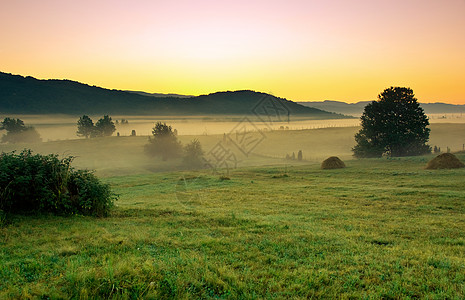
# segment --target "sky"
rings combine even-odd
[[[162,93],[197,95],[219,91],[248,89],[268,93],[295,101],[339,100],[349,102],[373,100],[386,88],[393,86],[411,87],[420,102],[439,102],[465,104],[465,0],[394,0],[388,1],[366,0],[330,0],[326,1],[298,0],[240,0],[230,1],[212,0],[170,1],[148,0],[15,0],[0,2],[0,71],[45,79],[68,79],[107,88]]]

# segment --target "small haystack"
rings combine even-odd
[[[345,168],[345,166],[344,162],[337,157],[333,156],[332,156],[323,161],[321,165],[321,169],[334,169]]]
[[[450,153],[443,153],[428,162],[426,169],[447,169],[460,168],[465,167],[465,165],[454,155]]]

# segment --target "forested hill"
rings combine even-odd
[[[73,115],[88,114],[155,115],[235,115],[239,114],[246,115],[252,115],[255,107],[266,97],[274,97],[263,93],[251,91],[219,92],[207,95],[185,98],[171,97],[158,97],[148,96],[138,93],[116,90],[111,90],[67,80],[39,80],[32,77],[26,77],[0,72],[0,113],[5,114],[69,114]],[[279,98],[273,98],[284,105],[291,115],[307,115],[313,118],[340,118],[344,116],[309,107],[303,106],[294,102]]]

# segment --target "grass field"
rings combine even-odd
[[[89,217],[13,216],[8,224],[0,229],[0,298],[206,298],[256,299],[267,298],[402,298],[463,299],[465,294],[465,169],[431,171],[423,169],[429,157],[355,160],[346,161],[347,168],[340,170],[320,170],[317,163],[296,166],[250,167],[233,170],[229,180],[223,180],[208,171],[158,173],[123,176],[111,176],[104,178],[121,197],[110,217],[98,219]]]
[[[208,171],[182,171],[180,160],[165,162],[145,156],[143,150],[147,136],[55,141],[30,145],[0,145],[0,152],[30,148],[36,152],[76,156],[75,167],[92,169],[120,195],[117,206],[108,218],[39,216],[10,216],[5,220],[0,216],[0,298],[206,298],[245,299],[280,298],[368,298],[391,299],[404,298],[465,299],[465,169],[430,171],[423,168],[432,156],[411,158],[352,160],[351,152],[357,127],[336,127],[308,130],[271,131],[248,157],[242,157],[238,168],[230,171],[229,180]],[[432,124],[430,144],[461,151],[465,140],[465,124]],[[320,160],[335,154],[345,160],[348,168],[340,170],[319,170]],[[199,139],[205,151],[209,151],[224,135],[182,136],[178,138],[185,144],[195,138]],[[284,160],[285,155],[303,149],[304,162]],[[458,157],[465,161],[464,152]]]

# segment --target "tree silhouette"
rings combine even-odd
[[[10,118],[7,117],[2,121],[0,126],[0,130],[5,130],[12,133],[24,131],[27,128],[22,120],[18,119]]]
[[[94,130],[95,130],[93,120],[92,122],[91,118],[86,115],[84,115],[78,120],[77,124],[78,130],[77,129],[77,134],[78,136],[82,136],[86,138],[89,138],[92,134]]]
[[[381,157],[383,154],[395,157],[400,156],[421,155],[431,152],[431,147],[425,143],[429,140],[430,129],[428,128],[429,122],[427,117],[414,96],[412,89],[403,87],[390,87],[382,92],[378,97],[378,101],[374,101],[365,107],[361,120],[362,129],[355,135],[356,145],[352,150],[355,157]]]
[[[145,145],[145,151],[148,155],[153,156],[161,156],[163,160],[180,157],[182,153],[182,145],[178,140],[171,126],[161,122],[157,122],[152,130],[152,138],[149,137],[149,144]]]
[[[95,135],[98,136],[111,136],[116,130],[115,124],[112,120],[112,118],[107,115],[106,114],[103,118],[99,119],[95,125]]]
[[[39,133],[35,129],[34,127],[30,126],[26,126],[23,121],[19,119],[9,118],[5,118],[0,124],[0,130],[5,130],[8,132],[2,136],[1,141],[5,143],[19,143],[36,142],[40,142],[41,140]]]

